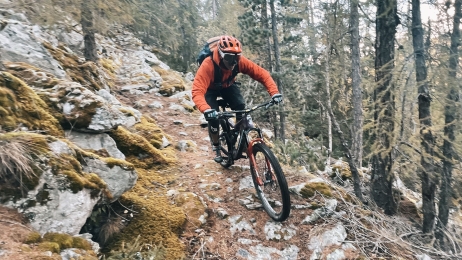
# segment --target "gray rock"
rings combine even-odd
[[[218,216],[222,219],[224,219],[228,217],[229,215],[227,211],[222,208],[218,208],[217,211],[216,210]]]
[[[328,199],[330,200],[326,200],[326,205],[313,211],[313,213],[305,218],[306,219],[302,220],[301,224],[310,224],[322,217],[327,217],[333,214],[334,213],[338,203],[336,199]]]
[[[43,31],[35,32],[39,35],[32,34],[33,29],[41,30],[27,24],[27,21],[21,21],[13,20],[13,16],[11,20],[6,20],[7,23],[4,29],[0,31],[0,45],[1,61],[20,62],[25,62],[50,73],[61,79],[65,79],[66,73],[60,65],[40,42],[39,36]]]
[[[91,215],[93,208],[100,199],[100,196],[91,196],[91,190],[83,189],[74,193],[68,187],[70,182],[65,175],[54,175],[50,169],[46,169],[42,174],[37,185],[34,190],[29,191],[26,197],[13,203],[12,200],[5,205],[16,208],[29,219],[31,227],[42,234],[50,232],[66,233],[72,235],[76,235],[80,232],[81,228],[85,223],[87,218]],[[46,194],[46,198],[41,203],[37,203],[31,207],[25,207],[22,205],[28,205],[30,201],[35,201],[39,194]]]
[[[229,221],[231,225],[230,230],[233,235],[237,232],[240,231],[238,232],[248,231],[251,235],[255,235],[256,233],[253,229],[251,225],[245,220],[243,218],[241,215],[236,215],[228,218],[228,222]]]
[[[253,182],[252,177],[249,172],[249,175],[241,179],[239,184],[239,188],[240,192],[241,190],[250,189],[254,189],[254,186]]]
[[[126,169],[120,166],[115,165],[110,167],[105,163],[97,159],[85,158],[86,164],[82,166],[84,171],[93,173],[97,174],[100,178],[104,180],[107,185],[108,190],[110,191],[113,197],[111,202],[116,200],[126,191],[132,188],[135,184],[138,176],[135,170]]]
[[[105,149],[111,157],[119,159],[125,160],[125,155],[118,149],[115,141],[109,135],[104,133],[100,134],[81,133],[73,131],[64,131],[67,138],[81,148],[86,149],[90,149],[98,151],[99,150]]]
[[[291,239],[292,237],[296,235],[296,227],[292,225],[288,227],[284,227],[282,223],[272,221],[268,221],[265,225],[264,230],[266,237],[267,240],[272,240],[276,241],[287,240]]]
[[[147,106],[150,108],[162,109],[163,107],[163,106],[160,102],[156,101],[153,102]]]
[[[338,223],[337,225],[319,235],[311,237],[308,245],[308,249],[310,250],[321,249],[321,250],[327,247],[334,245],[340,246],[344,241],[347,236],[346,230],[342,224]],[[319,231],[314,232],[314,230],[313,229],[313,233],[319,233]]]

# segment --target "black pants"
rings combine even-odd
[[[219,109],[217,99],[220,96],[228,103],[232,110],[241,110],[245,109],[245,101],[237,85],[234,84],[227,88],[217,89],[210,89],[206,91],[205,97],[207,104],[212,108],[218,111]],[[213,145],[219,145],[218,135],[219,131],[219,124],[218,120],[212,120],[208,122],[209,135]],[[236,119],[239,120],[242,118],[242,114],[236,115]]]

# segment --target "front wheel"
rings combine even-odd
[[[263,143],[255,143],[252,148],[252,154],[249,158],[251,171],[254,184],[257,194],[260,199],[264,209],[273,220],[280,222],[284,221],[289,216],[291,205],[288,185],[281,167],[273,152]]]
[[[223,161],[220,163],[222,167],[227,168],[228,168],[233,164],[232,151],[232,145],[227,136],[225,133],[221,133],[219,137],[220,138],[220,142],[221,150]]]

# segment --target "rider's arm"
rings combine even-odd
[[[249,75],[250,77],[264,85],[271,97],[272,95],[279,93],[278,89],[276,84],[268,71],[264,69],[248,59],[243,56],[240,58],[239,65],[239,72]]]
[[[192,99],[196,106],[202,113],[206,110],[211,108],[207,103],[205,99],[205,94],[208,88],[212,83],[214,79],[214,68],[213,61],[208,56],[202,63],[197,72],[193,82],[192,91]]]

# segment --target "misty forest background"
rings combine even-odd
[[[11,4],[26,11],[35,23],[52,27],[59,23],[74,21],[68,31],[80,27],[84,33],[85,49],[83,54],[87,60],[98,62],[95,34],[108,35],[121,28],[129,29],[161,59],[173,69],[184,73],[197,71],[195,60],[200,49],[208,38],[223,34],[233,35],[242,42],[245,56],[270,71],[284,96],[284,104],[275,112],[262,112],[254,117],[256,122],[269,122],[277,140],[275,148],[282,162],[296,166],[306,166],[311,171],[324,168],[330,157],[343,157],[349,164],[354,177],[355,194],[366,203],[375,203],[391,216],[397,212],[399,197],[393,188],[393,181],[398,177],[411,189],[422,193],[423,203],[422,232],[436,235],[441,246],[445,246],[444,232],[451,208],[460,208],[462,201],[462,175],[460,171],[461,110],[459,97],[461,72],[459,62],[461,0],[450,1],[388,0],[331,0],[327,1],[301,0],[110,0],[73,1],[42,0],[38,1],[16,0]],[[246,76],[239,76],[242,91],[249,106],[269,99],[263,87]],[[364,167],[371,168],[371,186],[361,185],[361,174]],[[421,9],[431,14],[430,19],[422,14]]]

